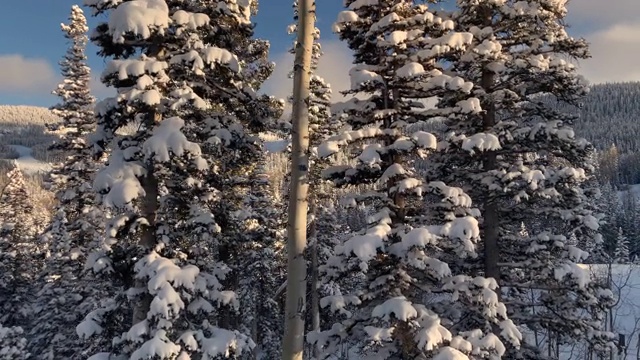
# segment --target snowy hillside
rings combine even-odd
[[[622,153],[633,152],[640,150],[640,143],[638,139],[640,129],[637,125],[637,115],[640,111],[640,82],[629,82],[627,83],[599,84],[591,86],[590,92],[579,109],[563,106],[559,107],[564,110],[576,111],[579,115],[579,119],[574,123],[574,129],[578,135],[584,137],[593,143],[599,149],[606,149],[615,143]]]
[[[4,130],[8,127],[13,126],[44,126],[45,124],[58,122],[59,118],[52,113],[49,109],[44,107],[28,106],[0,105],[0,130]]]
[[[51,167],[49,163],[50,159],[46,148],[58,137],[46,131],[46,125],[59,122],[59,118],[52,114],[50,110],[44,107],[26,106],[0,105],[0,163],[6,166],[10,162],[15,161],[19,168],[28,174],[34,174],[49,171]]]
[[[17,157],[14,160],[16,165],[24,172],[28,174],[32,174],[42,172],[46,172],[50,171],[52,167],[49,163],[35,159],[33,156],[33,150],[29,147],[18,145],[8,145],[17,153]]]

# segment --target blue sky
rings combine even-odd
[[[66,22],[70,6],[83,0],[22,0],[12,2],[11,6],[5,6],[0,14],[0,63],[0,104],[22,104],[48,106],[55,102],[56,98],[48,94],[59,79],[57,63],[66,50],[66,44],[59,27],[60,22]],[[585,75],[596,82],[630,80],[640,80],[640,66],[636,65],[640,52],[640,22],[637,16],[640,12],[640,0],[615,0],[616,5],[613,9],[599,0],[573,0],[570,4],[571,35],[585,36],[591,42],[594,59],[583,64]],[[291,0],[262,0],[259,13],[255,20],[257,24],[256,35],[271,41],[272,47],[271,56],[280,66],[266,87],[278,96],[288,93],[290,85],[285,76],[291,61],[286,53],[292,38],[286,34],[286,27],[292,20]],[[322,33],[326,55],[319,71],[335,86],[345,86],[350,56],[344,45],[340,44],[330,29],[337,13],[341,10],[342,0],[318,0],[318,26]],[[97,80],[104,64],[104,60],[95,55],[96,49],[90,45],[88,51],[90,58],[89,63]],[[96,83],[94,87],[98,96],[103,95],[106,90]],[[89,10],[85,10],[91,26],[97,21],[90,16]]]
[[[57,63],[66,51],[66,44],[59,26],[60,22],[67,22],[70,7],[83,0],[21,0],[15,2],[10,6],[5,6],[0,14],[0,33],[6,34],[0,37],[0,56],[19,55],[26,61],[44,60],[52,66],[57,77]],[[259,14],[255,19],[257,26],[256,30],[257,36],[269,39],[272,44],[272,54],[284,53],[292,40],[286,33],[287,26],[292,20],[291,2],[284,0],[262,0],[267,6],[261,6]],[[0,104],[23,104],[47,106],[57,99],[47,94],[48,89],[28,86],[24,89],[9,86],[3,87],[0,81]],[[341,9],[342,0],[322,0],[323,4],[318,10],[318,25],[329,40],[335,38],[330,30],[335,14]],[[96,48],[90,45],[87,51],[90,58],[89,63],[97,79],[105,61],[96,55]],[[90,9],[83,8],[91,26],[97,23],[97,19],[91,17]],[[41,71],[32,72],[41,76],[50,75],[40,67],[35,66]],[[0,67],[0,80],[4,71],[9,71]],[[43,85],[48,82],[42,81]]]

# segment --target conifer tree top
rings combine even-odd
[[[86,18],[82,9],[77,5],[73,5],[71,10],[71,14],[69,18],[70,22],[69,24],[61,24],[61,28],[66,34],[65,36],[69,39],[75,39],[78,37],[82,37],[86,38],[86,34],[89,29],[87,23]]]

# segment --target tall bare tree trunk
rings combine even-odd
[[[140,245],[146,249],[151,249],[155,241],[155,222],[158,205],[157,203],[158,189],[157,180],[153,173],[153,164],[147,166],[147,173],[142,180],[142,186],[145,192],[141,207],[142,215],[147,221],[148,225],[143,228],[140,240]],[[151,304],[152,298],[147,292],[140,301],[134,305],[132,324],[134,325],[141,321],[145,320]],[[143,279],[135,279],[135,287],[140,288],[147,288],[147,282]]]
[[[318,189],[315,186],[311,188],[312,193],[309,205],[309,212],[313,218],[309,225],[309,236],[312,240],[311,251],[311,302],[310,306],[311,314],[311,330],[316,331],[320,329],[320,317],[319,300],[320,296],[318,287],[319,283],[319,274],[318,265],[319,267],[318,252],[317,219],[317,203],[317,197],[313,195],[313,191]],[[314,346],[312,350],[312,353],[316,358],[318,354],[318,347]]]
[[[154,166],[151,160],[146,166],[146,173],[141,182],[142,187],[145,193],[141,206],[141,214],[146,220],[148,225],[143,227],[139,243],[143,248],[148,250],[152,249],[155,243],[156,221],[156,216],[158,208],[158,181],[154,174]],[[152,298],[150,294],[146,293],[140,301],[134,305],[132,319],[132,326],[141,321],[145,320],[151,304]],[[144,119],[148,129],[152,129],[160,120],[160,114],[155,110],[150,110],[146,115]],[[147,52],[147,56],[159,59],[164,58],[164,50],[160,44],[154,44]],[[143,279],[136,279],[134,282],[136,288],[147,288],[147,282]]]
[[[499,227],[499,219],[498,208],[494,198],[486,197],[483,202],[484,212],[483,217],[484,239],[484,268],[486,277],[493,277],[500,285],[500,269],[498,265],[500,257],[500,250],[498,245]],[[496,123],[496,114],[494,101],[490,99],[486,99],[482,105],[485,112],[483,116],[483,127],[485,131],[491,130]],[[486,93],[491,93],[496,77],[495,73],[485,68],[482,73],[481,81],[480,85]],[[486,152],[483,161],[483,167],[485,172],[495,170],[497,166],[495,152]],[[483,15],[486,27],[492,24],[491,9],[486,8]],[[500,290],[497,294],[500,295]]]
[[[293,126],[292,130],[291,179],[289,198],[288,221],[288,261],[287,290],[285,310],[285,332],[283,340],[283,360],[302,360],[304,348],[304,320],[306,289],[306,264],[304,255],[307,239],[308,174],[309,160],[308,156],[309,140],[309,124],[308,113],[311,64],[314,24],[315,20],[315,4],[313,0],[299,0],[298,32],[294,70],[293,106],[292,117]]]

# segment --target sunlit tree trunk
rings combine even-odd
[[[307,241],[308,175],[309,160],[308,156],[309,140],[309,127],[308,110],[311,61],[315,15],[315,4],[313,0],[302,0],[299,2],[298,37],[294,66],[294,83],[293,94],[292,127],[291,180],[289,199],[288,224],[288,260],[287,291],[285,311],[285,332],[283,340],[283,360],[299,360],[303,359],[304,341],[304,321],[306,282],[306,265],[304,254]]]

